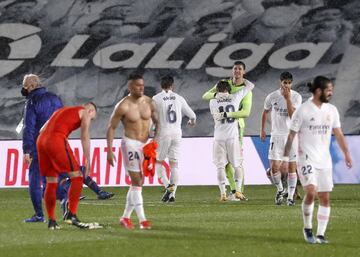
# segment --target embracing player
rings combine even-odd
[[[252,93],[250,90],[241,101],[238,107],[236,107],[236,111],[232,114],[234,119],[236,119],[239,127],[239,137],[241,152],[242,154],[243,144],[243,139],[245,128],[245,118],[249,117],[251,111],[252,103]],[[245,87],[246,82],[251,82],[244,78],[245,72],[246,67],[244,63],[240,61],[236,61],[232,68],[232,77],[225,80],[230,84],[231,88],[231,95]],[[244,185],[242,184],[240,191],[236,191],[236,187],[234,177],[234,169],[229,162],[226,166],[226,176],[229,182],[231,193],[229,196],[229,199],[235,201],[244,200],[248,200],[244,193]],[[216,85],[202,96],[203,99],[209,101],[214,98],[218,98],[216,90]],[[245,174],[244,167],[240,166],[244,170],[240,173],[244,176]],[[243,184],[244,182],[244,178],[242,178]]]
[[[231,87],[228,81],[224,80],[217,83],[216,87],[218,98],[210,100],[210,110],[215,122],[213,153],[213,161],[217,169],[217,177],[221,196],[219,201],[227,201],[228,199],[226,193],[225,167],[229,163],[234,167],[235,171],[234,177],[235,179],[235,186],[236,194],[241,195],[241,187],[243,183],[244,174],[243,173],[242,163],[243,161],[241,148],[239,140],[239,127],[235,118],[234,115],[242,99],[254,88],[254,84],[248,81],[245,82],[245,87],[230,96]]]

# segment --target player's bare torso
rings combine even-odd
[[[123,99],[123,100],[118,107],[122,114],[123,113],[121,120],[123,124],[124,128],[124,135],[129,138],[137,140],[142,142],[146,142],[148,138],[149,134],[150,121],[151,117],[152,109],[151,100],[148,96],[143,96],[137,99],[132,98],[128,96]]]

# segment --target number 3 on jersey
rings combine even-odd
[[[227,105],[226,104],[225,109],[225,111],[223,106],[221,106],[219,108],[219,112],[233,112],[235,111],[235,107],[232,105]],[[221,122],[221,123],[225,123],[225,120],[226,120],[227,123],[231,123],[234,122],[235,119],[233,118],[225,118],[227,119],[222,119]]]
[[[167,121],[170,123],[175,123],[177,119],[176,113],[174,109],[173,111],[172,108],[173,104],[169,104],[171,105],[168,105],[167,112]]]

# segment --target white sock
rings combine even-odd
[[[295,173],[289,173],[288,176],[287,181],[288,179],[288,199],[294,200],[293,199],[293,197],[295,192],[297,181],[297,174]]]
[[[138,218],[140,222],[144,221],[146,220],[143,206],[142,187],[135,187],[133,186],[132,188],[131,195],[135,210]]]
[[[124,212],[122,217],[129,218],[130,218],[131,215],[134,209],[134,204],[132,202],[131,187],[130,185],[126,198],[126,203]]]
[[[156,162],[155,167],[155,169],[157,173],[158,177],[162,182],[165,188],[169,185],[169,181],[166,174],[166,170],[165,169],[161,163]]]
[[[324,236],[326,230],[330,215],[330,207],[327,207],[319,205],[318,211],[317,214],[317,220],[318,224],[317,229],[317,235],[319,235]]]
[[[304,225],[304,228],[311,229],[312,229],[312,219],[314,207],[314,201],[312,204],[308,205],[304,203],[304,200],[302,203],[302,209]],[[305,197],[304,198],[305,200]]]
[[[170,166],[170,172],[171,170],[170,175],[171,173],[170,178],[170,184],[173,184],[174,185],[173,189],[174,187],[173,195],[175,198],[176,189],[177,191],[178,179],[178,165],[177,162],[174,166]]]
[[[234,168],[235,172],[235,177],[236,191],[241,192],[242,192],[241,188],[242,188],[244,176],[244,171],[242,167],[243,166],[239,166]]]
[[[272,176],[274,183],[277,188],[278,193],[279,192],[283,191],[283,187],[281,179],[281,173],[279,172],[275,173],[277,174],[272,174]]]
[[[218,183],[221,194],[221,195],[226,194],[226,182],[225,167],[221,168],[218,168],[217,171],[217,175]]]

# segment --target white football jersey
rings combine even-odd
[[[163,91],[152,97],[155,103],[156,109],[158,115],[160,126],[159,136],[174,135],[178,135],[181,137],[182,133],[181,126],[183,114],[190,119],[196,119],[196,115],[192,109],[189,106],[184,98],[170,90],[169,91],[161,90]]]
[[[254,84],[250,82],[245,83],[245,87],[233,94],[227,99],[223,100],[219,100],[215,99],[210,100],[210,110],[212,114],[218,112],[235,112],[239,110],[239,106],[242,99],[254,88]],[[215,125],[214,136],[215,140],[224,140],[236,137],[239,137],[239,126],[237,120],[233,118],[226,118],[219,121],[214,119]]]
[[[315,105],[311,99],[303,104],[295,111],[291,120],[290,129],[298,133],[299,149],[299,163],[308,162],[313,164],[315,168],[321,169],[330,168],[332,167],[332,161],[329,148],[330,148],[331,137],[333,128],[339,128],[341,125],[338,110],[334,105],[327,103],[323,103],[320,108]]]
[[[267,96],[264,103],[264,109],[270,111],[271,111],[271,135],[277,136],[288,135],[289,131],[290,123],[290,117],[289,117],[285,98],[281,93],[280,88]],[[302,98],[300,94],[295,91],[291,90],[291,101],[295,109],[299,108],[302,102]]]

